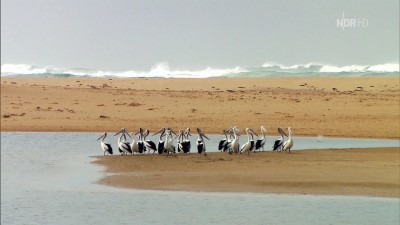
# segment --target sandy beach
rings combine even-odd
[[[106,175],[99,183],[118,187],[142,189],[183,191],[232,192],[278,193],[317,194],[344,195],[354,195],[400,197],[399,160],[400,148],[377,148],[375,149],[316,150],[297,151],[292,154],[273,152],[256,152],[249,157],[245,155],[230,155],[226,153],[209,153],[205,156],[196,154],[182,155],[156,155],[116,156],[97,157],[95,163],[105,166]]]
[[[221,133],[222,129],[236,125],[243,129],[249,126],[258,132],[260,125],[267,126],[268,135],[276,135],[276,128],[291,126],[295,136],[327,136],[400,139],[399,106],[399,79],[395,77],[319,78],[246,78],[181,79],[63,78],[14,78],[2,77],[1,82],[1,131],[66,131],[115,132],[124,127],[131,131],[143,127],[153,132],[162,127],[171,127],[176,130],[188,127],[200,127],[206,133]],[[128,188],[189,191],[217,191],[279,193],[359,195],[400,197],[399,186],[399,148],[378,148],[373,149],[321,150],[296,151],[292,154],[270,152],[256,153],[249,157],[242,155],[231,156],[223,153],[209,153],[207,157],[195,154],[168,156],[151,155],[98,157],[96,163],[104,166],[107,173],[112,172],[98,183]]]
[[[118,131],[122,126],[132,131],[141,127],[155,131],[162,127],[171,127],[176,130],[188,127],[201,127],[205,133],[221,133],[222,129],[235,125],[241,128],[251,127],[257,131],[261,125],[267,126],[268,135],[276,135],[277,127],[292,127],[295,135],[386,138],[400,138],[399,107],[400,98],[399,91],[399,79],[395,77],[319,78],[239,78],[181,79],[135,78],[129,79],[85,78],[12,78],[2,77],[1,82],[1,131]]]

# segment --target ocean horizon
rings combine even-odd
[[[201,70],[176,70],[170,69],[168,63],[162,62],[155,65],[148,71],[133,70],[118,71],[81,68],[67,68],[51,66],[41,66],[25,64],[1,64],[1,77],[40,77],[44,78],[49,77],[61,77],[112,78],[210,78],[257,77],[330,77],[334,76],[345,77],[380,76],[399,76],[399,63],[388,63],[373,65],[349,65],[341,66],[329,64],[315,63],[288,65],[290,66],[277,63],[265,63],[258,67],[241,67],[237,66],[232,68],[227,68],[221,69],[208,67]]]

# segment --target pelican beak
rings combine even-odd
[[[105,135],[104,134],[98,138],[97,141],[104,137]]]
[[[133,138],[129,133],[125,133],[131,138]]]
[[[170,130],[177,138],[178,135],[171,129]]]
[[[288,135],[280,128],[278,128],[278,131],[280,134],[285,136],[288,137]]]
[[[155,133],[151,136],[156,136],[154,135],[158,134],[162,132],[165,132],[165,128],[161,128],[158,132]]]
[[[200,134],[200,135],[209,140],[211,140],[203,133]]]
[[[251,132],[258,137],[258,136],[251,128],[250,130]]]

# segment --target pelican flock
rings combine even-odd
[[[147,138],[150,134],[150,130],[141,128],[136,132],[129,133],[125,128],[121,128],[114,136],[119,135],[117,142],[118,149],[121,155],[128,155],[143,154],[147,151],[150,155],[151,151],[153,154],[157,153],[161,155],[166,154],[176,154],[174,153],[186,154],[190,153],[191,149],[190,133],[191,129],[189,128],[179,130],[177,135],[171,128],[164,127],[152,135],[153,136],[159,135],[158,144]],[[218,150],[222,152],[227,152],[232,155],[243,154],[250,155],[250,152],[265,151],[264,147],[268,141],[266,136],[267,130],[265,126],[260,127],[261,137],[251,128],[246,128],[245,130],[247,138],[246,142],[240,145],[240,129],[236,126],[234,126],[223,130],[222,134],[225,137],[218,142]],[[272,151],[291,153],[294,143],[292,136],[293,134],[291,127],[287,128],[288,134],[285,133],[282,128],[277,128],[280,137],[273,142]],[[196,141],[197,153],[200,154],[206,155],[206,141],[210,140],[200,128],[197,128],[198,138]],[[113,149],[110,143],[104,141],[107,136],[106,132],[97,139],[97,141],[101,140],[100,144],[104,156],[113,154]],[[254,136],[259,137],[255,142]],[[174,140],[176,140],[176,147],[174,144]],[[131,141],[128,140],[130,137]]]

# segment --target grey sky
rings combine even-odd
[[[228,68],[236,66],[260,66],[266,62],[275,62],[289,65],[301,63],[316,62],[341,65],[360,64],[378,64],[399,61],[399,0],[377,1],[349,1],[345,0],[313,1],[273,1],[173,0],[144,1],[112,0],[95,1],[83,0],[1,0],[1,63],[20,63],[46,66],[75,67],[114,70],[147,70],[159,62],[168,62],[172,69],[202,69],[208,66],[215,68]],[[336,27],[336,20],[342,17],[343,10],[348,18],[368,18],[368,27],[342,29]]]

